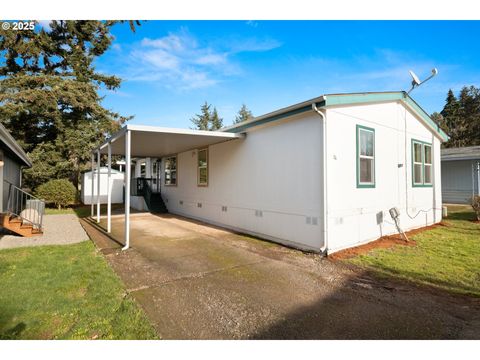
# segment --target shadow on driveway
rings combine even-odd
[[[359,271],[311,254],[304,253],[172,215],[156,216],[149,214],[136,214],[131,216],[131,249],[121,253],[119,245],[85,220],[83,224],[90,236],[126,285],[127,289],[141,305],[151,320],[161,338],[168,339],[455,339],[480,338],[480,309],[478,300],[436,293],[411,285],[377,280]],[[123,216],[112,218],[113,237],[121,242],[123,235]]]

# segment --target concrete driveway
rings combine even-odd
[[[86,230],[125,284],[129,292],[143,307],[161,338],[168,339],[427,339],[480,338],[480,311],[478,301],[403,284],[381,281],[336,262],[237,234],[171,215],[133,214],[131,224],[131,250],[119,252],[120,244],[108,238],[93,226],[84,222]],[[113,238],[123,239],[123,216],[112,218]]]

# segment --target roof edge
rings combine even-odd
[[[0,138],[11,151],[23,162],[25,166],[32,167],[32,163],[28,156],[23,149],[16,141],[12,136],[9,131],[5,128],[3,124],[0,123]]]
[[[243,122],[221,129],[221,131],[238,133],[236,132],[242,132],[249,128],[267,123],[308,111],[312,110],[311,104],[315,103],[319,107],[323,107],[338,106],[354,104],[362,104],[378,102],[402,101],[421,118],[428,127],[443,141],[448,141],[449,137],[420,105],[404,91],[389,91],[387,92],[374,92],[354,93],[332,94],[327,94],[268,113],[244,122]]]

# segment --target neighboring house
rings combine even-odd
[[[388,211],[394,207],[399,208],[401,227],[405,230],[427,226],[441,221],[442,211],[440,164],[440,144],[449,138],[419,105],[406,92],[385,92],[379,93],[336,94],[326,95],[287,107],[215,132],[128,125],[91,153],[99,159],[101,154],[125,155],[127,165],[133,157],[146,158],[151,165],[157,162],[152,159],[161,159],[161,197],[170,213],[181,215],[302,249],[329,253],[368,242],[398,231]],[[130,206],[133,198],[126,197],[125,248],[129,246]],[[126,166],[126,189],[142,180],[132,174],[130,166]],[[101,218],[97,211],[97,222]]]
[[[0,226],[23,236],[29,236],[40,233],[42,229],[42,220],[44,207],[44,203],[21,189],[22,185],[22,167],[31,167],[32,163],[21,147],[10,134],[1,123],[0,125],[0,211],[1,217]]]
[[[441,159],[442,173],[442,195],[444,203],[461,204],[469,204],[474,195],[480,195],[480,146],[471,146],[473,147],[453,148],[442,149]]]

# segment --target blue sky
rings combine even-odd
[[[440,72],[437,76],[414,91],[412,95],[428,112],[441,111],[449,87],[457,91],[464,85],[480,85],[480,49],[478,45],[480,22],[427,21],[158,21],[147,21],[132,34],[127,25],[118,25],[113,28],[115,39],[112,48],[97,61],[96,66],[99,71],[120,76],[124,81],[117,92],[104,91],[104,106],[124,115],[135,115],[131,123],[186,128],[191,126],[190,118],[199,112],[200,106],[206,101],[216,106],[226,125],[231,124],[240,106],[245,103],[256,116],[327,93],[399,90],[408,90],[411,80],[407,70],[412,69],[423,79],[429,75],[432,68],[436,66]]]

